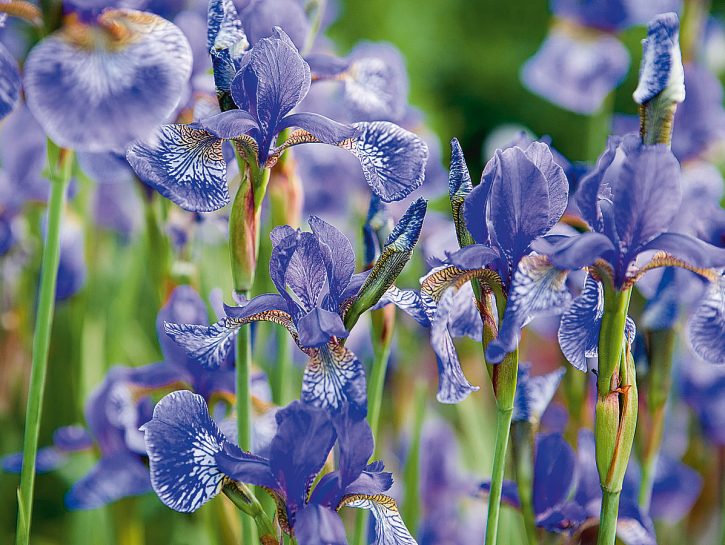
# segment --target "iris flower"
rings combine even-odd
[[[245,34],[230,0],[210,3],[208,46],[213,61],[217,93],[224,112],[189,125],[179,124],[163,125],[151,140],[136,143],[126,152],[129,162],[142,180],[181,207],[191,211],[208,212],[224,207],[230,200],[222,147],[223,141],[231,141],[261,167],[271,168],[285,149],[299,144],[314,142],[337,146],[347,150],[359,159],[365,177],[372,190],[385,201],[400,200],[422,184],[428,151],[421,138],[387,121],[344,125],[315,113],[291,113],[308,93],[311,82],[310,68],[285,32],[276,26],[271,37],[259,39],[250,50]],[[286,129],[297,127],[280,146],[275,146],[278,135]]]
[[[383,494],[392,486],[392,475],[383,471],[383,462],[367,463],[374,449],[373,435],[363,416],[347,404],[334,419],[327,411],[296,401],[276,413],[277,431],[270,445],[268,458],[243,451],[223,434],[210,416],[204,398],[187,391],[177,391],[166,396],[155,406],[153,419],[142,427],[149,455],[152,484],[161,501],[176,511],[192,512],[217,495],[224,486],[235,481],[262,487],[277,501],[280,527],[302,543],[347,544],[344,527],[337,511],[346,506],[371,510],[377,522],[375,544],[415,544],[403,522],[394,500]],[[326,474],[312,487],[336,442],[339,450],[339,468]]]
[[[268,272],[279,294],[264,294],[247,301],[240,301],[240,307],[225,307],[227,317],[210,326],[190,324],[166,323],[166,333],[204,366],[215,368],[233,351],[234,340],[240,328],[254,321],[270,321],[287,328],[298,346],[310,358],[305,369],[301,399],[306,403],[337,410],[346,402],[360,409],[366,407],[366,392],[364,368],[358,359],[343,343],[349,333],[344,322],[350,309],[359,298],[367,281],[374,281],[376,272],[355,274],[355,257],[351,243],[342,233],[314,215],[308,221],[313,232],[303,232],[284,225],[276,228],[270,234],[273,246]],[[413,203],[387,239],[385,251],[409,254],[418,238],[426,208],[426,202],[420,199]],[[401,264],[393,278],[400,272]]]

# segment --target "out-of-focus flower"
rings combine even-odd
[[[185,89],[191,70],[192,57],[188,42],[181,31],[171,23],[154,14],[128,9],[108,9],[87,20],[70,14],[61,30],[44,39],[31,51],[25,65],[24,83],[28,106],[51,139],[60,146],[85,151],[122,151],[134,140],[147,137],[174,111]]]

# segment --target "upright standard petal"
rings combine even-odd
[[[716,282],[712,283],[703,299],[690,319],[689,324],[689,341],[695,353],[706,361],[713,363],[725,363],[725,276],[721,275]]]
[[[327,271],[330,298],[334,303],[339,303],[343,292],[350,282],[355,269],[355,254],[351,243],[345,235],[334,227],[315,216],[309,218],[310,227],[318,239]]]
[[[340,507],[345,506],[370,510],[375,518],[375,539],[372,545],[418,545],[408,530],[393,499],[384,495],[367,496],[363,495],[352,495],[342,500]]]
[[[324,408],[334,413],[339,411],[347,402],[365,414],[367,405],[365,371],[362,365],[353,352],[342,345],[334,342],[330,342],[324,346],[308,350],[310,358],[304,372],[301,398],[303,402],[318,407]]]
[[[175,510],[182,512],[193,512],[220,492],[225,476],[218,466],[214,457],[225,449],[226,439],[209,415],[206,403],[202,397],[187,391],[178,391],[167,395],[154,408],[153,419],[142,427],[149,456],[151,480],[154,490],[163,503]]]
[[[14,108],[19,98],[22,84],[17,62],[10,53],[4,46],[0,45],[0,119],[6,117]]]
[[[679,20],[676,13],[665,13],[657,16],[649,23],[647,38],[642,41],[643,53],[638,85],[633,95],[635,102],[645,104],[661,93],[665,93],[669,101],[679,103],[685,99],[684,73],[679,42]]]
[[[486,352],[487,361],[499,364],[507,353],[512,352],[517,346],[521,328],[534,317],[549,314],[559,314],[567,308],[571,301],[571,296],[566,285],[567,271],[554,267],[546,256],[530,255],[521,259],[512,279],[504,314],[497,337],[489,343]]]
[[[63,147],[86,151],[122,151],[134,140],[148,137],[158,125],[166,120],[177,106],[191,73],[192,61],[191,49],[181,30],[169,22],[153,14],[133,10],[109,9],[102,13],[95,24],[89,25],[76,21],[41,41],[31,52],[26,62],[24,82],[28,106],[53,141]]]
[[[365,177],[373,192],[385,202],[400,201],[423,184],[426,163],[428,158],[428,148],[424,141],[414,134],[392,123],[378,121],[358,123],[353,125],[359,132],[355,138],[341,142],[340,146],[348,150],[359,159]]]
[[[230,201],[226,175],[227,166],[222,153],[222,140],[205,131],[181,124],[161,125],[152,140],[135,142],[127,151],[126,158],[140,179],[176,204],[189,211],[208,212],[222,208]]]

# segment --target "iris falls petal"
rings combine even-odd
[[[177,106],[191,74],[192,51],[182,31],[168,21],[150,13],[123,9],[110,9],[103,12],[96,21],[88,25],[77,21],[44,39],[31,51],[26,62],[24,82],[28,106],[52,140],[61,146],[86,151],[122,151],[134,140],[148,137],[157,126],[168,118]]]
[[[712,283],[703,299],[690,319],[689,326],[689,339],[693,349],[704,360],[714,363],[725,363],[725,276],[720,276],[716,282]]]
[[[374,545],[418,545],[408,530],[393,499],[384,495],[367,496],[363,495],[354,495],[344,498],[340,506],[367,509],[371,511],[376,520]]]
[[[331,342],[325,346],[308,351],[310,358],[304,373],[301,398],[303,402],[319,407],[327,408],[332,411],[338,411],[347,402],[362,411],[366,411],[367,402],[365,372],[362,365],[353,352],[339,344]]]

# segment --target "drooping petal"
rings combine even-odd
[[[587,232],[563,239],[545,252],[555,266],[563,269],[576,270],[593,264],[597,258],[602,257],[608,261],[613,258],[614,246],[610,239],[606,236],[600,233],[594,232]]]
[[[566,285],[567,271],[555,268],[545,256],[525,256],[520,262],[513,276],[509,292],[503,319],[499,327],[498,336],[489,343],[486,352],[487,361],[491,363],[499,363],[505,355],[516,348],[519,338],[521,328],[536,316],[561,313],[571,303],[571,296]]]
[[[457,403],[465,399],[472,392],[478,391],[479,388],[471,385],[463,373],[450,330],[451,315],[454,311],[456,290],[450,289],[445,291],[438,302],[435,314],[431,321],[431,345],[436,355],[438,367],[439,381],[437,399],[442,403]]]
[[[177,106],[191,73],[192,61],[191,49],[181,30],[169,22],[153,14],[134,10],[108,9],[99,16],[96,25],[74,22],[41,41],[29,54],[25,67],[25,88],[28,106],[53,141],[63,147],[87,151],[122,151],[134,140],[148,137],[159,124],[165,121]]]
[[[301,346],[308,348],[319,347],[326,344],[334,337],[343,338],[349,335],[339,314],[319,307],[315,307],[308,313],[298,319],[296,324],[299,336],[299,342]]]
[[[559,344],[565,357],[573,366],[581,371],[587,372],[586,357],[594,357],[597,353],[600,321],[603,310],[602,286],[590,276],[586,280],[584,288],[580,295],[576,297],[570,307],[562,316],[558,333]]]
[[[613,36],[602,34],[587,38],[574,37],[565,30],[553,29],[536,54],[524,64],[521,73],[521,78],[525,86],[531,91],[562,108],[578,113],[588,115],[595,113],[601,108],[607,95],[619,84],[626,75],[629,67],[629,54],[623,44]]]
[[[187,210],[199,212],[207,212],[220,209],[230,201],[226,175],[227,166],[222,153],[222,141],[205,130],[195,129],[188,125],[174,124],[161,126],[149,142],[137,142],[128,149],[126,158],[141,180],[178,205]]]
[[[149,457],[151,480],[154,491],[165,505],[180,512],[193,512],[220,492],[225,475],[218,466],[214,456],[225,449],[226,439],[210,416],[206,403],[202,397],[185,390],[168,394],[154,408],[153,419],[141,428],[145,435],[145,442]]]
[[[359,159],[365,177],[373,192],[385,202],[399,201],[423,184],[425,168],[428,157],[428,148],[424,141],[414,134],[392,123],[377,121],[352,124],[358,130],[357,137],[340,143],[342,147],[348,150]]]
[[[521,421],[538,422],[552,399],[567,369],[562,367],[553,372],[537,376],[530,376],[530,365],[523,364],[519,366],[517,386],[514,402],[512,421]]]
[[[668,100],[679,103],[685,99],[684,73],[679,42],[679,19],[675,13],[665,13],[657,16],[649,23],[647,38],[642,41],[643,53],[638,85],[633,95],[635,102],[645,104],[661,93],[666,93]]]
[[[276,415],[278,426],[277,432],[270,446],[270,466],[273,474],[283,489],[288,513],[292,514],[304,506],[309,486],[323,466],[336,439],[336,432],[327,411],[303,403],[296,400],[286,407],[278,411]]]
[[[392,285],[385,293],[373,308],[375,310],[383,307],[389,304],[393,304],[411,317],[419,324],[424,327],[430,327],[430,321],[426,312],[426,307],[418,291],[408,289],[402,290]]]
[[[661,145],[655,146],[639,146],[629,150],[619,172],[612,184],[614,218],[620,246],[620,251],[623,255],[625,264],[634,259],[643,246],[668,229],[679,209],[681,196],[679,163],[668,147]]]
[[[288,115],[282,119],[279,125],[279,130],[292,127],[298,127],[305,130],[311,134],[322,143],[334,145],[345,140],[355,136],[356,130],[353,126],[339,123],[320,114],[303,112]]]
[[[198,121],[190,125],[191,128],[202,130],[207,132],[219,139],[232,139],[237,138],[255,129],[259,129],[256,121],[248,112],[238,109],[232,109]]]
[[[367,401],[365,373],[364,368],[353,352],[339,344],[330,342],[325,346],[310,351],[310,357],[304,372],[301,398],[303,402],[318,407],[322,407],[332,412],[337,412],[346,402],[363,412],[366,412]]]
[[[721,275],[716,282],[712,283],[703,299],[691,317],[688,325],[689,341],[695,353],[703,359],[712,363],[725,363],[725,276]]]
[[[210,326],[191,324],[164,323],[164,330],[171,339],[185,349],[189,355],[205,366],[213,368],[221,366],[233,348],[233,341],[240,327],[254,321],[270,321],[286,327],[295,338],[297,333],[287,310],[287,304],[280,296],[272,294],[265,294],[254,298],[241,307],[226,307],[228,317]]]
[[[446,262],[461,269],[466,270],[482,269],[495,263],[501,256],[497,249],[484,244],[471,244],[449,254]]]
[[[122,498],[144,494],[152,490],[151,482],[148,470],[139,457],[131,453],[122,451],[109,456],[103,456],[87,475],[74,484],[65,496],[66,507],[71,510],[97,509]]]
[[[339,507],[352,507],[370,510],[375,518],[375,539],[372,545],[418,545],[408,530],[403,520],[394,499],[384,495],[367,496],[363,495],[352,495],[343,499]]]
[[[3,45],[0,45],[0,119],[6,117],[14,108],[19,98],[22,84],[17,62]]]

